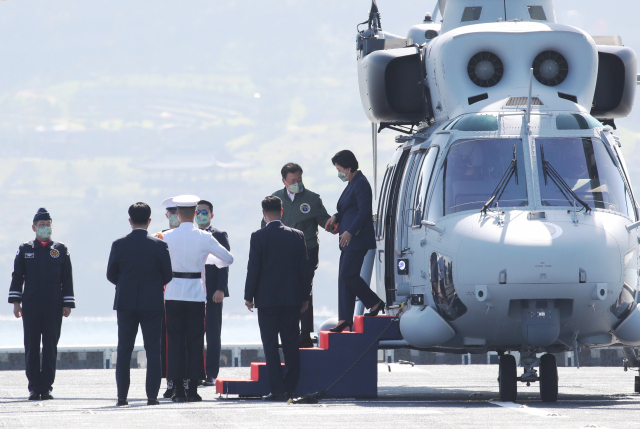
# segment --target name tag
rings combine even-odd
[[[33,253],[25,253],[25,258],[34,258],[35,254]]]

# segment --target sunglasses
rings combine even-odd
[[[196,214],[203,214],[208,215],[209,213],[209,211],[207,210],[197,210]]]

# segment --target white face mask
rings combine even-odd
[[[304,190],[304,186],[302,182],[298,182],[300,183],[295,183],[291,185],[288,185],[288,189],[290,193],[296,194],[301,192]]]

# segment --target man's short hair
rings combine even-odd
[[[282,201],[279,197],[275,196],[266,196],[262,202],[262,208],[264,212],[269,213],[276,213],[274,212],[280,213],[282,209]]]
[[[298,172],[302,174],[303,170],[300,165],[299,165],[295,163],[287,163],[282,167],[281,172],[282,178],[285,179],[289,173],[293,173],[294,174],[298,173]]]
[[[207,205],[211,214],[213,213],[213,207],[212,203],[206,200],[201,200],[196,204],[199,205]]]
[[[196,206],[192,206],[188,207],[178,207],[178,214],[184,218],[190,219],[194,217],[195,216]]]
[[[332,157],[331,161],[333,165],[338,165],[346,169],[349,168],[351,169],[351,173],[355,173],[358,169],[359,165],[357,160],[354,154],[349,150],[343,150],[338,152]]]
[[[145,225],[148,223],[151,213],[151,209],[149,205],[143,202],[138,202],[131,205],[128,210],[128,213],[132,223],[135,225]]]

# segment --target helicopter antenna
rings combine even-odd
[[[530,77],[529,88],[527,104],[526,117],[526,122],[527,126],[529,126],[531,114],[532,93],[533,75],[533,68],[531,68],[530,71]]]

